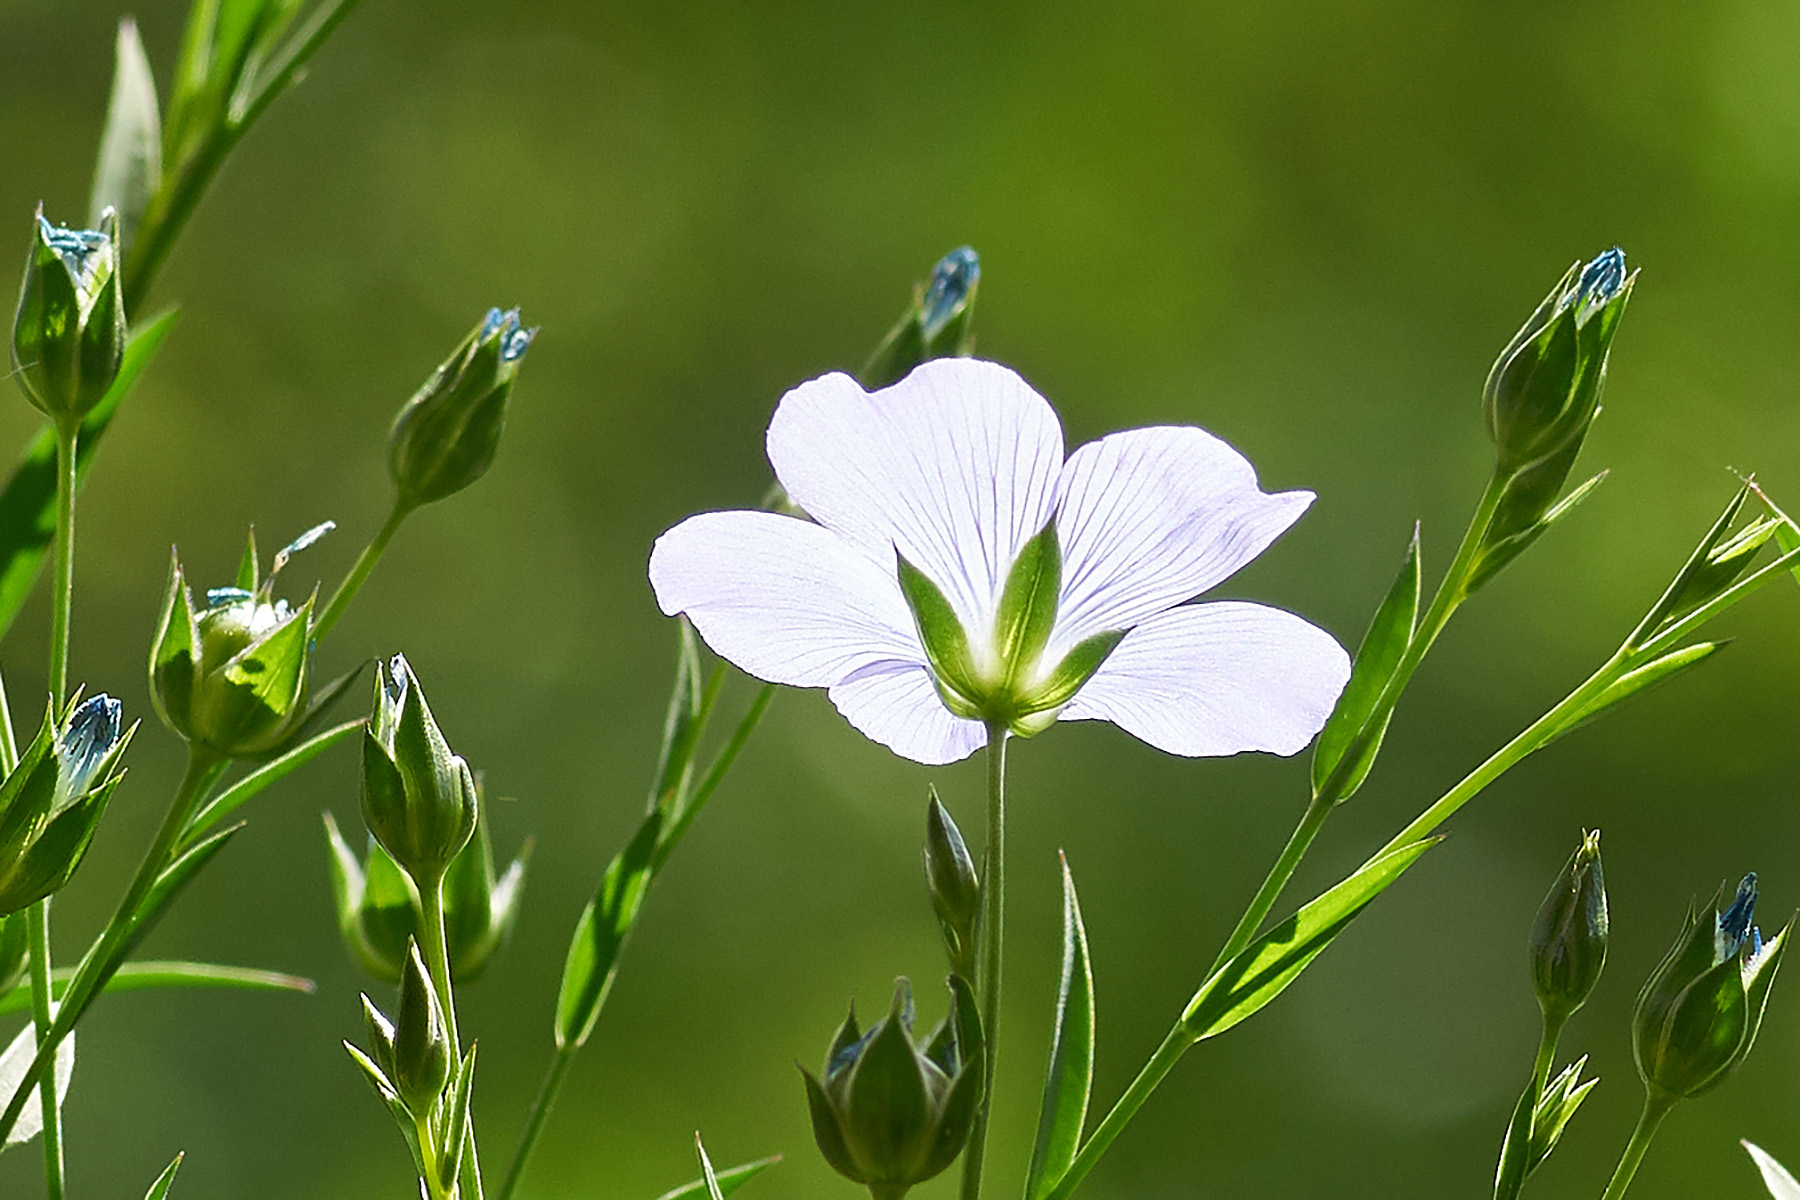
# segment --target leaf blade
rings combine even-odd
[[[1416,523],[1398,575],[1375,613],[1355,656],[1350,679],[1318,739],[1311,770],[1314,793],[1322,796],[1329,786],[1335,802],[1351,797],[1367,777],[1384,736],[1391,713],[1375,714],[1375,709],[1411,643],[1416,629],[1422,589],[1419,527]]]
[[[714,1179],[722,1196],[728,1197],[739,1188],[768,1168],[782,1161],[781,1155],[773,1155],[765,1158],[714,1172]],[[698,1200],[709,1195],[706,1179],[702,1178],[664,1193],[656,1200]]]
[[[1039,1200],[1065,1175],[1079,1148],[1091,1091],[1094,1062],[1095,1018],[1092,969],[1087,937],[1067,857],[1060,855],[1064,898],[1064,943],[1055,1028],[1036,1139],[1026,1185],[1027,1200]]]

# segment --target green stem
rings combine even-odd
[[[424,951],[433,985],[440,999],[453,1052],[453,1062],[460,1064],[463,1056],[458,1027],[455,998],[452,983],[442,900],[442,877],[427,886],[419,887],[427,942]],[[482,1200],[483,1193],[472,1121],[469,1136],[464,1142],[460,1178],[469,1182],[468,1192],[477,1200]]]
[[[418,506],[397,496],[394,505],[387,520],[370,543],[365,547],[349,574],[334,593],[315,625],[314,640],[320,642],[343,614],[379,561],[392,538],[404,520]]]
[[[558,1048],[537,1095],[497,1196],[497,1200],[510,1200],[522,1177],[526,1165],[544,1128],[579,1047],[572,1043]]]
[[[190,743],[188,767],[160,829],[113,916],[80,963],[46,1036],[40,1039],[37,1051],[0,1119],[0,1142],[14,1129],[31,1089],[44,1078],[57,1046],[72,1029],[118,966],[143,902],[164,869],[194,809],[224,769],[226,761],[205,748]]]
[[[1306,852],[1335,807],[1335,801],[1323,796],[1316,796],[1310,802],[1305,813],[1260,889],[1206,973],[1208,978],[1248,946],[1299,865]]]
[[[74,517],[79,421],[57,430],[57,460],[56,526],[54,535],[52,601],[53,605],[49,672],[52,704],[59,717],[67,696],[67,669],[73,584]]]
[[[1089,1137],[1064,1174],[1045,1196],[1043,1200],[1066,1200],[1077,1188],[1193,1042],[1178,1022],[1110,1111]]]
[[[426,1185],[428,1200],[451,1200],[450,1194],[443,1185],[437,1169],[438,1154],[429,1119],[426,1115],[414,1114],[415,1135],[418,1141],[424,1166],[423,1180]]]
[[[996,1079],[998,1032],[1001,1003],[1004,931],[1005,755],[1008,733],[1004,723],[989,723],[987,748],[988,842],[981,888],[982,912],[979,923],[980,963],[979,993],[982,1006],[982,1029],[985,1047],[985,1087],[965,1152],[961,1191],[962,1200],[977,1200],[980,1195],[985,1145]]]
[[[1633,1178],[1661,1122],[1673,1106],[1674,1097],[1652,1091],[1646,1093],[1644,1106],[1627,1146],[1601,1200],[1621,1200]]]
[[[1539,1042],[1530,1082],[1514,1111],[1502,1148],[1502,1158],[1496,1178],[1495,1200],[1515,1200],[1524,1185],[1538,1101],[1542,1098],[1561,1033],[1568,1017],[1545,1014],[1543,1018]]]
[[[52,1026],[49,896],[28,908],[28,934],[33,1018],[38,1043],[43,1044]],[[40,1103],[42,1107],[46,1189],[49,1200],[63,1200],[65,1193],[64,1164],[60,1112],[56,1092],[55,1071],[45,1073],[39,1084]]]

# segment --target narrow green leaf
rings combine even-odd
[[[672,808],[691,782],[693,761],[699,738],[704,731],[707,697],[725,677],[722,668],[714,674],[715,687],[702,687],[699,642],[690,622],[684,616],[678,619],[678,658],[675,684],[671,693],[653,784],[651,807]]]
[[[590,1035],[615,978],[619,951],[641,907],[653,874],[653,864],[664,817],[658,811],[648,815],[628,845],[608,865],[596,895],[581,914],[565,962],[555,1013],[554,1034],[558,1048],[582,1045]]]
[[[1287,988],[1359,913],[1441,838],[1431,838],[1405,845],[1366,864],[1349,877],[1301,908],[1297,913],[1255,941],[1203,984],[1181,1019],[1189,1036],[1196,1041],[1216,1036],[1257,1012]]]
[[[180,1152],[152,1185],[146,1195],[145,1200],[166,1200],[171,1186],[184,1157],[185,1152]]]
[[[134,236],[139,220],[162,178],[161,125],[157,95],[150,66],[134,20],[127,16],[120,21],[116,45],[116,62],[108,113],[99,148],[91,192],[89,228],[99,228],[103,212],[109,207],[117,211],[121,255]]]
[[[704,1183],[711,1200],[724,1200],[719,1182],[698,1131],[695,1136],[696,1149],[702,1170]]]
[[[1312,785],[1316,795],[1323,795],[1329,786],[1334,802],[1350,798],[1368,777],[1393,711],[1375,713],[1376,705],[1405,655],[1416,629],[1422,585],[1419,527],[1416,523],[1398,576],[1376,612],[1355,657],[1350,678],[1319,737],[1312,762]]]
[[[352,736],[363,727],[364,721],[359,718],[318,734],[246,775],[216,797],[189,821],[181,842],[182,847],[191,846],[208,830],[267,788],[334,745]]]
[[[104,970],[99,981],[102,987],[110,980],[133,949],[161,918],[179,894],[244,825],[240,823],[219,831],[182,852],[159,875],[140,904],[128,933],[120,943],[110,970]]]
[[[0,494],[0,640],[4,637],[28,597],[52,541],[55,526],[56,444],[54,433],[47,427],[34,438]],[[101,437],[123,399],[128,395],[175,323],[174,309],[146,321],[130,338],[114,385],[83,421],[77,455],[78,487]]]
[[[1669,653],[1627,673],[1606,689],[1567,723],[1551,733],[1550,740],[1554,740],[1604,715],[1642,692],[1670,681],[1698,666],[1730,643],[1726,641],[1697,643]]]
[[[1056,1021],[1035,1146],[1026,1183],[1026,1200],[1039,1200],[1062,1178],[1079,1149],[1091,1088],[1094,1060],[1095,1017],[1093,980],[1087,937],[1067,857],[1060,854],[1064,899],[1063,956],[1057,1003]]]
[[[754,731],[775,695],[775,685],[769,684],[762,687],[731,736],[674,817],[660,834],[651,873],[659,871],[713,794],[717,789]]]
[[[451,1104],[446,1112],[440,1139],[441,1145],[437,1176],[443,1180],[448,1191],[455,1191],[470,1130],[470,1109],[477,1045],[471,1044],[458,1069],[454,1082]]]
[[[978,691],[975,681],[976,674],[966,631],[951,605],[936,584],[903,557],[896,555],[898,580],[910,608],[935,679],[946,703],[957,715],[978,716],[972,706],[972,698]]]
[[[209,963],[167,960],[146,960],[123,965],[108,982],[104,990],[108,993],[170,988],[194,988],[312,993],[316,986],[312,980],[284,973]],[[28,984],[21,984],[0,994],[0,1015],[29,1010],[31,998]],[[53,972],[53,996],[60,1001],[74,972],[71,967]]]
[[[1055,619],[1060,592],[1062,559],[1054,517],[1023,547],[1008,574],[995,616],[995,642],[1009,685],[1016,685],[1035,668],[1036,660],[1048,642]]]
[[[727,1169],[714,1171],[713,1178],[719,1195],[728,1197],[744,1184],[768,1168],[781,1161],[781,1156],[775,1155]],[[703,1178],[664,1193],[658,1200],[700,1200],[711,1196],[707,1179]]]
[[[1785,552],[1774,561],[1735,583],[1722,593],[1675,621],[1635,648],[1648,653],[1659,653],[1695,632],[1709,621],[1759,589],[1778,575],[1786,573],[1800,564],[1800,546],[1793,551]]]

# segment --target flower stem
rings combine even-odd
[[[978,930],[980,950],[978,990],[982,1006],[982,1029],[985,1047],[984,1091],[965,1152],[961,1191],[961,1200],[979,1200],[992,1095],[995,1091],[1003,958],[1004,912],[1005,749],[1008,733],[1003,723],[989,723],[987,744],[988,844],[981,887],[982,909]]]
[[[427,943],[424,950],[428,968],[445,1016],[447,1031],[453,1051],[453,1063],[460,1064],[463,1058],[448,954],[442,898],[442,876],[435,881],[419,888]],[[466,1192],[477,1200],[482,1200],[483,1193],[472,1120],[469,1134],[463,1145],[461,1178],[470,1184]]]
[[[397,496],[389,517],[370,543],[363,550],[349,574],[334,593],[315,625],[314,640],[320,642],[343,614],[379,561],[392,538],[404,520],[417,506]]]
[[[13,1130],[32,1088],[44,1079],[58,1044],[70,1032],[122,961],[125,945],[140,914],[138,910],[167,864],[191,814],[226,766],[226,760],[200,746],[190,744],[188,767],[159,831],[114,914],[79,964],[47,1034],[39,1039],[37,1051],[0,1119],[0,1141]]]
[[[1545,1014],[1542,1022],[1540,1039],[1529,1085],[1515,1109],[1504,1140],[1495,1186],[1495,1200],[1515,1200],[1522,1190],[1526,1175],[1537,1105],[1543,1095],[1562,1030],[1568,1018]]]
[[[1324,796],[1315,796],[1310,802],[1302,818],[1258,892],[1206,973],[1209,977],[1243,950],[1250,942],[1298,867],[1300,862],[1335,807],[1336,801]]]
[[[1627,1146],[1601,1200],[1621,1200],[1633,1178],[1661,1122],[1673,1106],[1674,1097],[1649,1090],[1646,1095],[1644,1106]]]
[[[28,908],[28,927],[32,1009],[37,1041],[43,1043],[52,1025],[49,896]],[[42,1107],[46,1189],[48,1200],[63,1200],[65,1193],[64,1164],[60,1117],[54,1070],[45,1073],[39,1084],[39,1094]]]
[[[497,1200],[510,1200],[522,1176],[525,1167],[545,1126],[579,1046],[570,1042],[557,1049],[529,1114],[527,1122],[498,1193]]]

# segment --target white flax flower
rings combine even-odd
[[[926,764],[952,763],[986,743],[990,728],[1032,734],[1056,720],[1110,720],[1153,746],[1188,757],[1256,750],[1291,755],[1304,748],[1325,722],[1349,675],[1349,659],[1332,636],[1286,611],[1246,602],[1184,603],[1227,579],[1291,525],[1314,499],[1309,491],[1261,492],[1249,461],[1198,427],[1168,426],[1117,432],[1065,454],[1059,420],[1047,401],[1007,367],[971,359],[939,359],[874,394],[839,372],[807,382],[784,395],[767,430],[767,453],[779,482],[810,520],[768,512],[728,511],[692,516],[658,538],[648,570],[660,607],[667,614],[685,613],[714,651],[761,680],[822,688],[851,725],[904,757]]]

